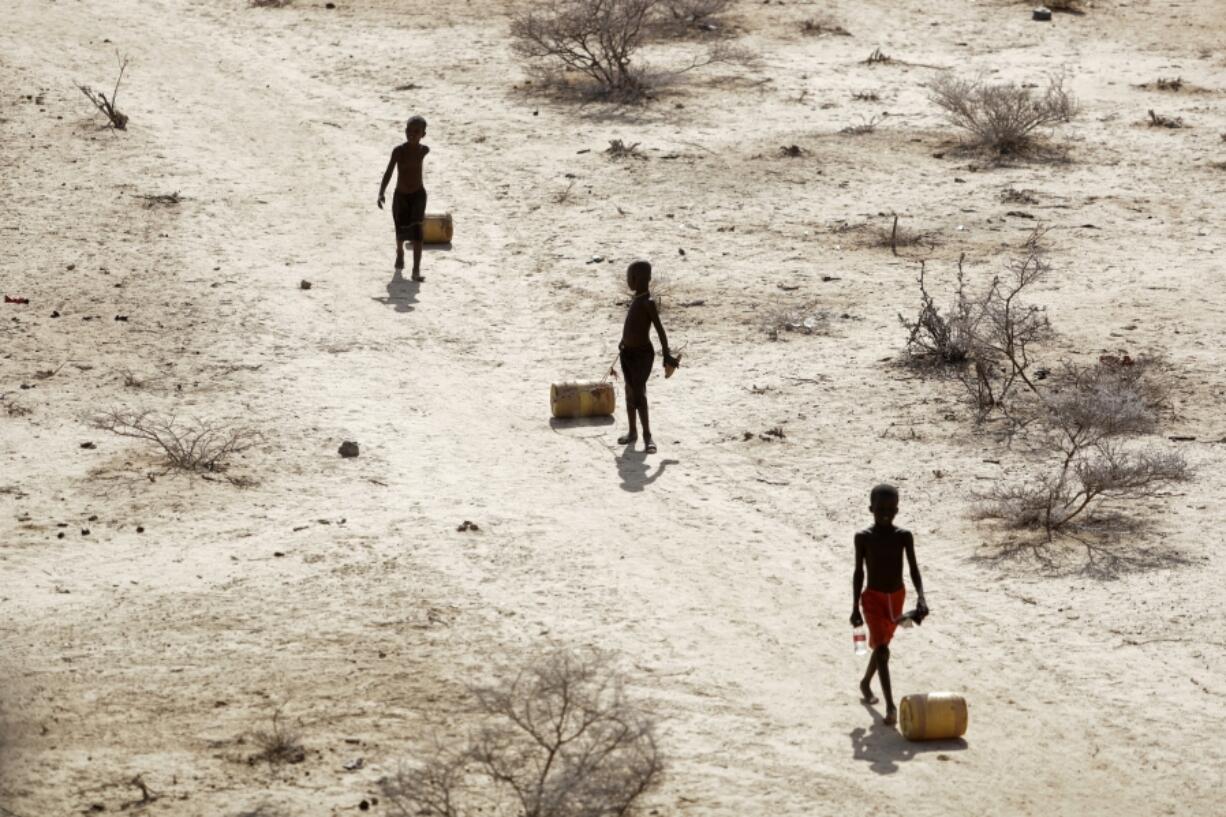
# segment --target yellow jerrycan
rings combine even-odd
[[[450,244],[453,236],[453,221],[451,213],[427,213],[424,218],[422,229],[422,238],[424,244]]]
[[[571,418],[611,416],[615,409],[615,394],[611,382],[593,382],[578,381],[551,384],[550,399],[552,415],[556,418]]]
[[[901,702],[899,712],[899,726],[904,738],[914,741],[960,738],[966,731],[968,722],[968,713],[966,701],[961,695],[951,692],[931,692],[904,696]]]

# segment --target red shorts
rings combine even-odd
[[[889,644],[896,629],[895,619],[902,615],[905,596],[905,587],[890,593],[868,589],[863,590],[860,597],[861,611],[869,632],[869,646],[873,648]]]

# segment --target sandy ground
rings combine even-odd
[[[660,711],[670,773],[650,805],[663,815],[1219,814],[1226,746],[1220,730],[1226,656],[1219,615],[1226,513],[1221,326],[1226,216],[1226,14],[1218,0],[1092,3],[1088,15],[1032,24],[1025,4],[986,1],[742,5],[739,38],[764,56],[760,68],[698,72],[644,108],[575,107],[520,92],[502,4],[342,0],[261,11],[234,0],[13,0],[0,33],[0,290],[32,301],[0,312],[0,815],[113,812],[138,799],[137,774],[160,798],[127,810],[154,815],[342,815],[378,793],[376,781],[436,730],[462,731],[462,686],[550,642],[619,649],[638,692]],[[1037,293],[1058,332],[1045,358],[1090,359],[1104,351],[1163,350],[1177,375],[1172,434],[1198,472],[1190,486],[1128,509],[1150,525],[1097,555],[1066,543],[1051,563],[992,557],[1005,534],[968,521],[972,492],[1023,463],[974,426],[956,391],[894,365],[904,338],[896,313],[915,309],[914,264],[838,230],[891,212],[942,237],[928,268],[945,285],[962,251],[974,276],[989,277],[1038,219],[1050,225],[1055,276]],[[851,533],[868,523],[866,489],[881,479],[903,487],[901,523],[914,530],[934,616],[894,642],[896,692],[957,689],[971,702],[965,742],[909,745],[858,702],[848,627]],[[550,424],[548,383],[597,376],[615,350],[622,308],[621,269],[639,255],[657,262],[667,325],[688,366],[651,386],[659,455],[622,451],[615,426]],[[1030,82],[1065,68],[1085,112],[1057,133],[1073,160],[986,168],[947,152],[952,138],[920,87],[936,68]],[[429,209],[455,213],[455,246],[427,253],[423,286],[392,279],[390,217],[373,205],[385,159],[411,111],[430,118]],[[250,486],[166,472],[151,448],[90,427],[88,417],[108,408],[143,408],[257,429],[263,440],[230,471]],[[278,705],[303,735],[307,760],[279,768],[246,761]],[[108,132],[72,83],[110,86],[115,50],[133,57],[118,100],[130,130]],[[829,317],[823,332],[772,339],[762,326],[773,312],[809,306]],[[799,21],[828,11],[852,37],[802,37]],[[601,152],[611,138],[640,143],[641,158],[614,160]],[[1147,128],[1146,109],[1186,119],[1186,130]],[[1037,206],[1001,203],[1007,186],[1035,190]],[[1175,94],[1137,87],[1162,75],[1191,84]],[[856,137],[838,131],[886,112],[875,132]],[[181,204],[148,206],[140,196],[177,192]],[[358,460],[337,457],[343,439],[361,443]],[[878,46],[896,63],[862,64]]]

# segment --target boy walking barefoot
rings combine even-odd
[[[651,454],[657,451],[650,429],[646,385],[653,365],[655,352],[650,339],[650,328],[654,326],[663,349],[663,358],[666,366],[677,367],[680,362],[670,355],[666,334],[659,317],[658,308],[649,291],[652,268],[648,262],[639,260],[630,264],[627,270],[627,285],[635,292],[625,319],[622,339],[619,345],[621,365],[624,377],[629,430],[627,434],[618,438],[618,444],[631,445],[638,440],[637,419],[641,419],[646,453]]]
[[[422,250],[422,225],[425,215],[427,196],[423,183],[423,161],[431,149],[420,142],[425,135],[427,124],[423,117],[415,115],[408,120],[405,133],[406,142],[394,148],[382,179],[377,205],[382,210],[385,199],[385,191],[395,168],[397,172],[397,182],[393,197],[392,211],[396,232],[395,270],[404,269],[403,245],[405,241],[412,241],[413,255],[412,280],[423,281],[424,277],[419,273]]]
[[[919,569],[916,561],[912,533],[892,525],[900,503],[898,490],[894,486],[879,484],[870,491],[870,509],[874,517],[874,526],[855,534],[855,560],[853,578],[853,611],[850,622],[854,628],[867,623],[871,653],[867,669],[860,685],[864,703],[878,703],[869,685],[874,675],[878,673],[887,708],[884,724],[893,725],[898,721],[889,672],[890,642],[903,610],[905,591],[902,574],[903,555],[907,558],[911,580],[917,594],[917,613],[914,619],[918,624],[928,612]],[[866,565],[868,586],[864,588]]]

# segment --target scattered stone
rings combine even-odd
[[[80,443],[79,447],[82,449],[96,449],[96,444],[90,440],[86,442]]]
[[[343,764],[343,768],[348,771],[353,771],[361,769],[364,767],[364,757],[358,757]]]
[[[114,320],[118,322],[128,322],[129,319],[127,315],[115,315]]]
[[[59,314],[58,310],[54,310],[49,317],[53,319],[60,317],[60,312]]]
[[[354,458],[359,456],[359,447],[357,443],[353,441],[344,441],[339,448],[338,452],[342,458]]]
[[[143,533],[145,529],[144,528],[143,526],[137,526],[135,530],[139,535],[139,533]]]
[[[312,287],[312,283],[309,281],[304,279],[301,280],[299,285],[301,290],[310,290]]]
[[[274,557],[283,557],[285,556],[285,552],[281,551],[274,551],[273,554]]]
[[[1045,7],[1041,6],[1034,9],[1032,13],[1032,20],[1037,21],[1052,21],[1052,11]]]

